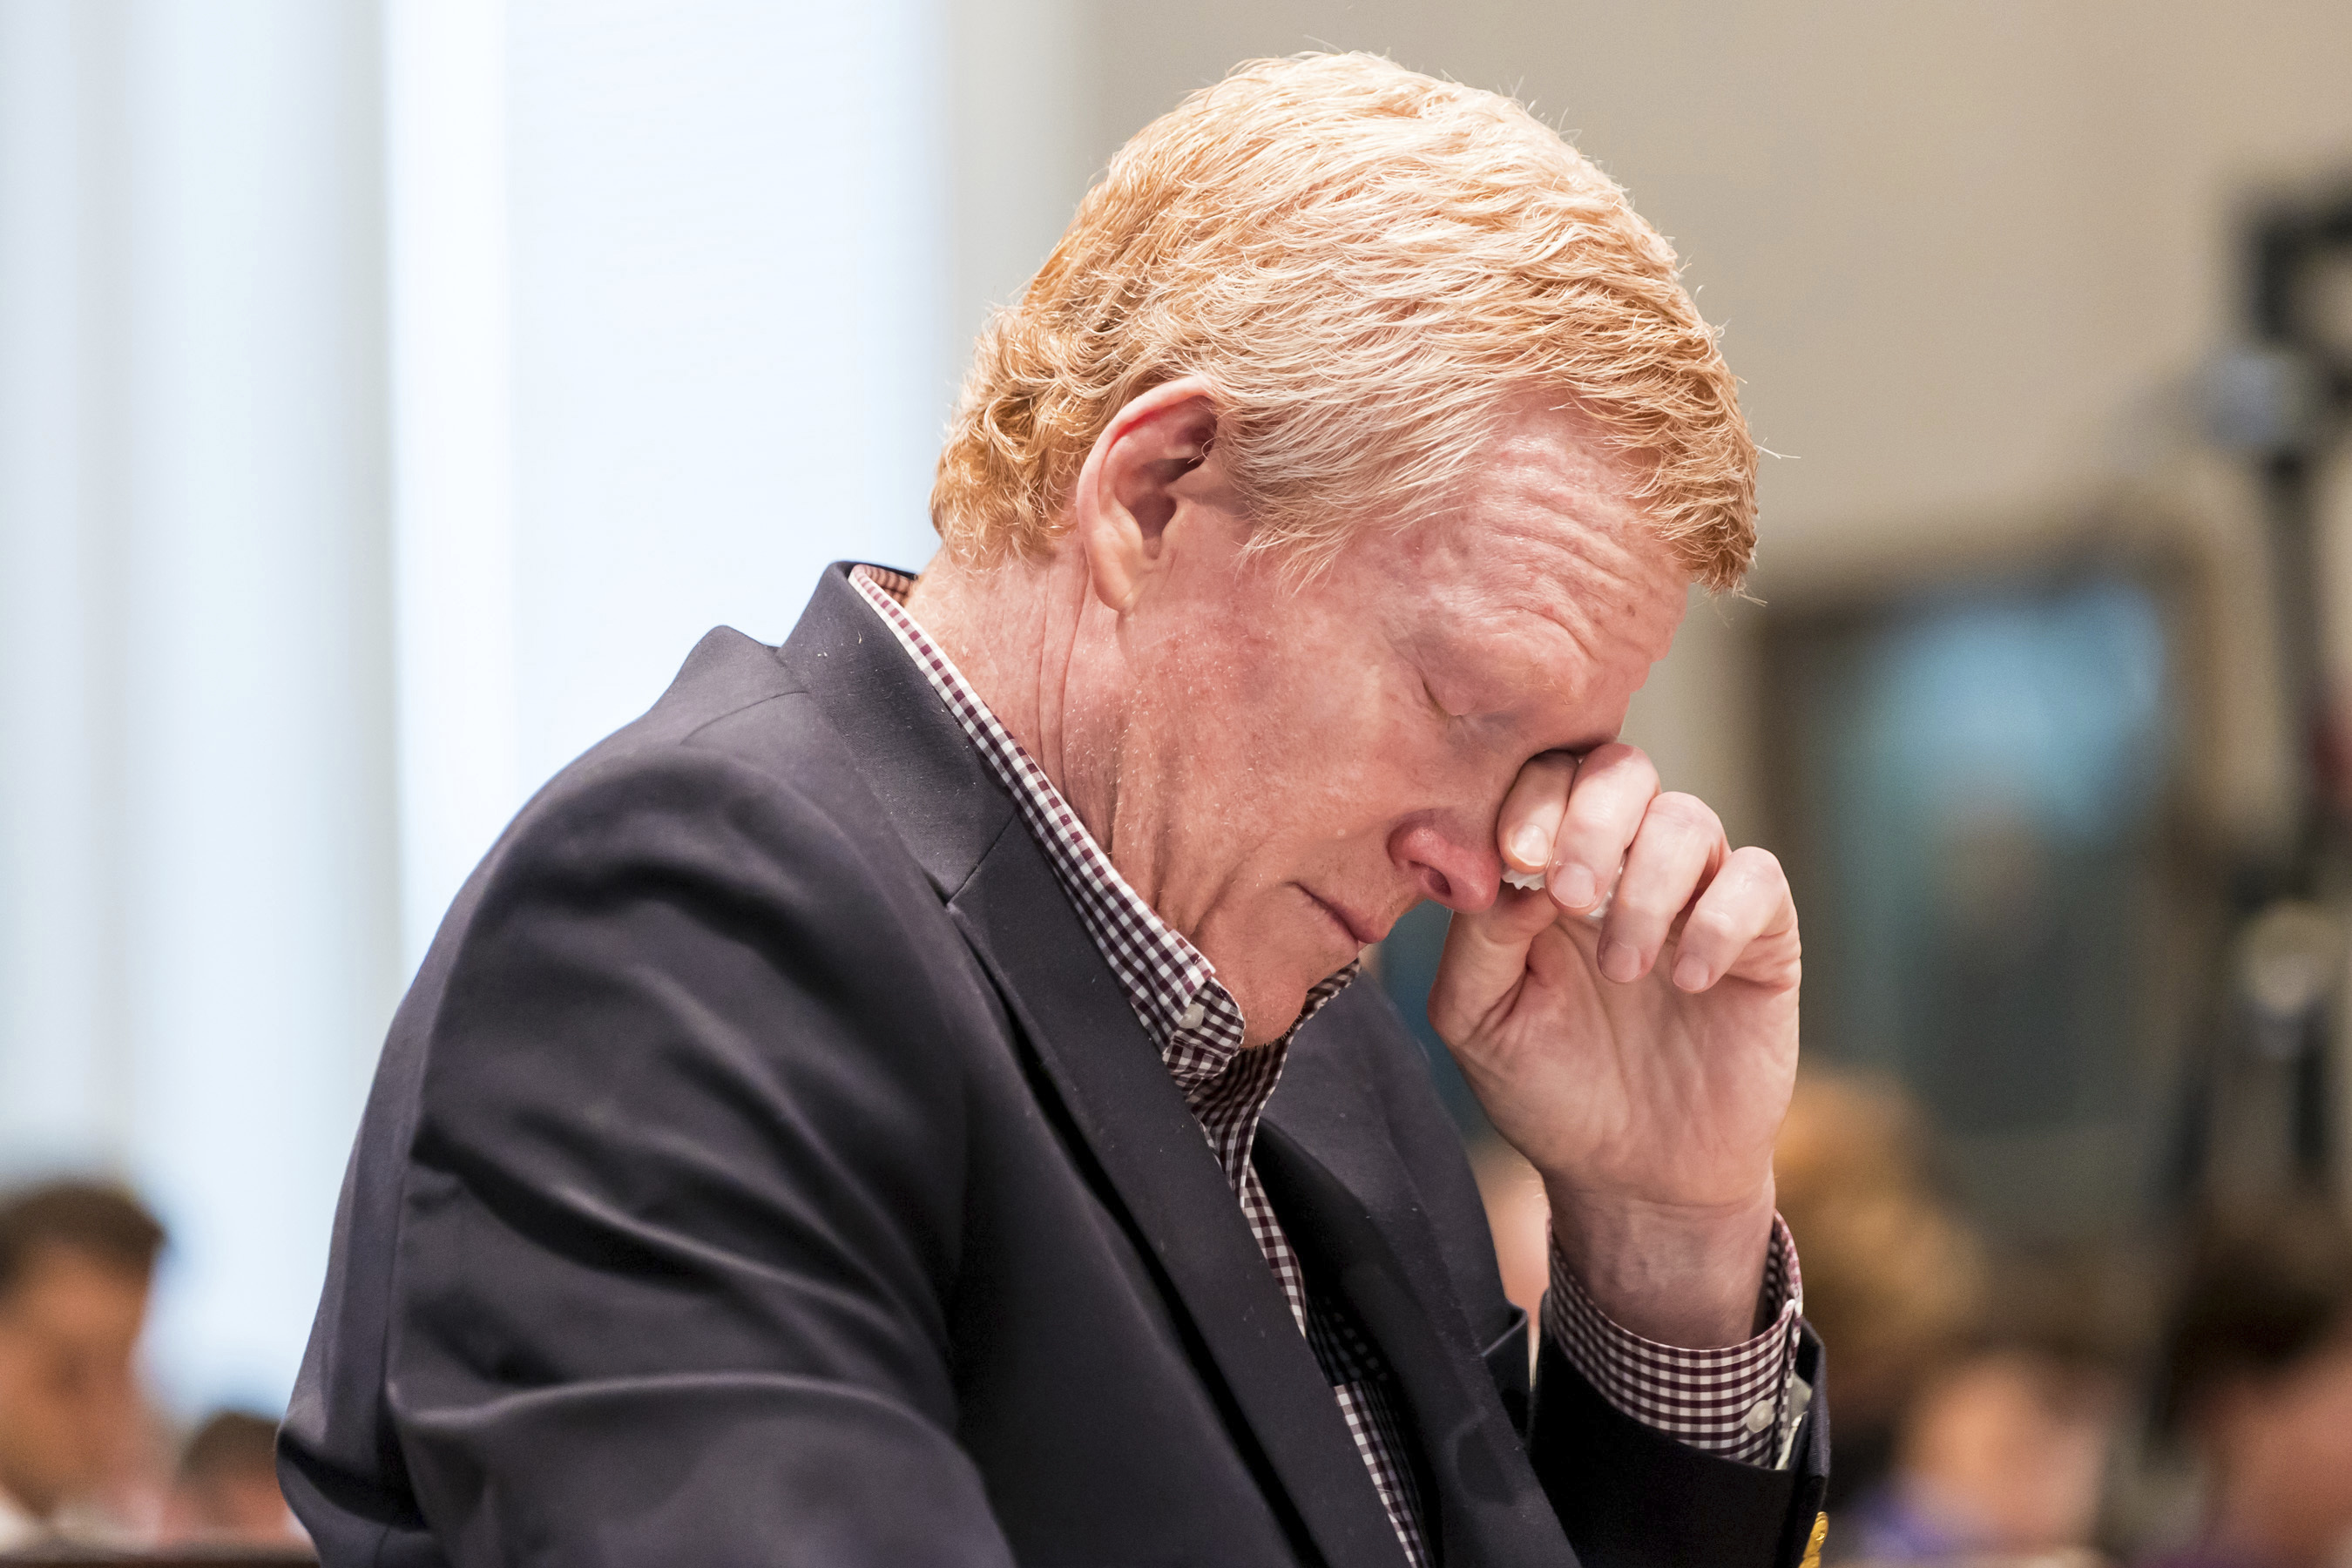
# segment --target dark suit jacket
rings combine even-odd
[[[835,566],[782,649],[715,630],[653,710],[566,769],[520,815],[457,899],[394,1024],[348,1173],[323,1300],[281,1443],[285,1489],[329,1564],[1400,1564],[1403,1558],[1329,1392],[1200,1131],[1014,808],[940,702]],[[1256,1146],[1268,1187],[1311,1276],[1344,1298],[1393,1368],[1440,1561],[1446,1565],[1794,1564],[1814,1518],[1827,1453],[1818,1400],[1794,1471],[1773,1473],[1701,1456],[1615,1413],[1548,1348],[1530,1399],[1522,1316],[1507,1304],[1472,1177],[1412,1041],[1375,985],[1354,985],[1301,1033]]]

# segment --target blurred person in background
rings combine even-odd
[[[1996,1276],[1983,1241],[1937,1184],[1933,1141],[1910,1099],[1891,1083],[1860,1075],[1814,1071],[1801,1078],[1775,1152],[1780,1208],[1804,1251],[1806,1313],[1841,1345],[1840,1374],[1829,1391],[1837,1490],[1826,1552],[1831,1561],[1863,1563],[2071,1562],[2091,1542],[2123,1403],[2116,1337],[2088,1313],[2081,1280],[2016,1266]]]
[[[1839,1521],[1843,1558],[1868,1563],[2056,1564],[2098,1561],[2091,1549],[2123,1405],[2123,1384],[2114,1358],[2105,1349],[2063,1328],[2050,1331],[2011,1328],[1952,1356],[1912,1391],[1898,1421],[1890,1471]]]
[[[2170,1329],[2158,1408],[2159,1427],[2189,1443],[2201,1473],[2204,1504],[2199,1540],[2186,1551],[2159,1559],[2160,1568],[2339,1568],[2352,1562],[2352,1237],[2340,1212],[2314,1203],[2263,1219],[2219,1221],[2192,1249]]]
[[[163,1541],[165,1545],[289,1545],[307,1540],[286,1503],[277,1479],[275,1462],[277,1422],[256,1413],[225,1409],[204,1420],[184,1446],[163,1510]]]
[[[146,1316],[154,1264],[166,1238],[162,1226],[132,1195],[113,1184],[57,1180],[0,1198],[0,1548],[47,1539],[103,1542],[142,1537],[153,1510],[145,1469],[154,1431],[136,1380],[135,1354]]]
[[[1834,1466],[1829,1503],[1833,1512],[1878,1485],[1892,1464],[1899,1420],[1911,1394],[1973,1334],[1985,1311],[1985,1262],[1981,1240],[1937,1189],[1931,1174],[1930,1138],[1908,1099],[1891,1083],[1861,1075],[1815,1070],[1801,1075],[1776,1144],[1775,1168],[1780,1206],[1803,1252],[1806,1313],[1839,1348],[1839,1370],[1828,1391]],[[1830,1537],[1833,1554],[1849,1540],[1842,1528]]]

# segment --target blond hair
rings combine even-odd
[[[1327,560],[1354,521],[1377,514],[1405,521],[1447,508],[1515,399],[1531,393],[1576,407],[1629,464],[1648,523],[1699,582],[1736,586],[1753,557],[1755,451],[1712,332],[1677,281],[1674,251],[1595,166],[1513,100],[1416,74],[1376,56],[1348,53],[1249,62],[1146,127],[1117,155],[1026,291],[983,328],[939,465],[931,513],[950,558],[977,564],[1045,552],[1062,528],[1069,494],[1090,447],[1121,405],[1157,384],[1199,374],[1214,387],[1219,451],[1254,523],[1253,544]]]

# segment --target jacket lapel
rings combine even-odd
[[[1275,1477],[1321,1557],[1331,1564],[1400,1563],[1403,1555],[1330,1391],[1286,1304],[1204,1137],[1029,834],[1017,826],[1004,834],[949,907],[994,980],[1086,1143],[1199,1334],[1257,1449],[1255,1460]]]
[[[929,685],[835,564],[782,653],[853,752],[891,824],[947,901],[947,910],[996,985],[1074,1126],[1163,1278],[1172,1310],[1191,1322],[1213,1366],[1202,1367],[1237,1419],[1235,1434],[1274,1500],[1330,1565],[1402,1564],[1404,1556],[1327,1383],[1295,1323],[1204,1136],[1013,804]]]
[[[1428,1288],[1449,1278],[1438,1241],[1410,1173],[1389,1142],[1370,1133],[1387,1122],[1368,1085],[1326,1052],[1296,1052],[1258,1135],[1257,1166],[1293,1242],[1317,1287],[1341,1293],[1387,1360],[1415,1436],[1437,1484],[1426,1501],[1429,1528],[1450,1563],[1558,1567],[1576,1562],[1487,1370],[1483,1345],[1450,1293]]]

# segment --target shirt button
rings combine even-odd
[[[1179,1027],[1187,1030],[1198,1028],[1205,1019],[1205,1005],[1196,998],[1185,1009],[1179,1018]]]
[[[1775,1412],[1774,1402],[1770,1397],[1758,1399],[1746,1412],[1743,1420],[1744,1429],[1752,1434],[1760,1433],[1773,1422]]]

